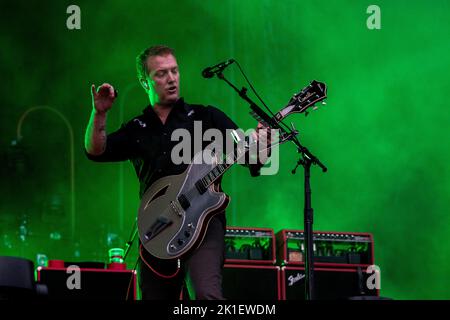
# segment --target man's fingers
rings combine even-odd
[[[115,96],[114,90],[112,86],[109,86],[109,96],[110,98],[114,98]]]
[[[95,87],[95,86],[93,83],[91,86],[91,93],[93,97],[96,97],[97,93]]]
[[[100,96],[104,97],[109,95],[109,85],[105,84],[102,84],[100,87],[99,86],[97,91]]]
[[[107,83],[104,83],[96,89],[94,84],[91,85],[91,91],[93,98],[104,98],[113,99],[117,97],[117,91],[115,90],[113,86]]]
[[[113,98],[117,95],[113,86],[107,83],[103,83],[98,89],[98,92],[104,97]]]

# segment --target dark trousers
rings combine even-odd
[[[165,277],[175,274],[177,270],[177,260],[161,260],[151,256],[143,247],[142,249],[143,257],[150,266],[156,271],[163,276],[158,275],[153,271],[140,259],[139,264],[139,281],[143,300],[178,300],[184,284],[189,292],[189,299],[206,300],[224,300],[222,292],[222,272],[224,261],[225,244],[224,246],[225,224],[224,218],[218,215],[212,218],[209,224],[208,229],[201,245],[194,251],[179,263],[181,268],[176,276],[169,278]]]

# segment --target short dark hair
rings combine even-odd
[[[175,56],[174,51],[173,49],[167,46],[163,45],[156,45],[148,48],[144,50],[137,56],[136,61],[136,66],[138,79],[145,79],[148,73],[146,62],[147,62],[148,57],[153,56],[164,56],[170,54],[174,56]]]

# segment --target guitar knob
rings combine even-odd
[[[321,104],[323,105],[326,105],[326,102],[324,101],[323,100]]]

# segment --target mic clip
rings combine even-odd
[[[202,72],[202,76],[205,78],[211,78],[216,74],[217,74],[221,73],[224,69],[236,61],[234,59],[230,59],[226,61],[210,67],[205,68]]]

